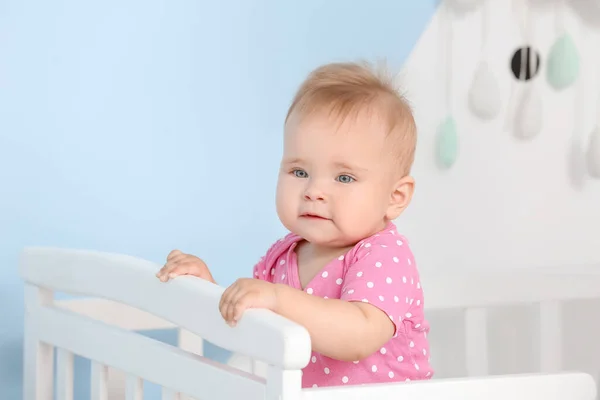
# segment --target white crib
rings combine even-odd
[[[73,400],[73,360],[75,354],[91,360],[91,400],[116,400],[116,395],[109,395],[109,370],[118,370],[126,373],[124,399],[141,400],[143,379],[161,385],[164,400],[191,398],[200,400],[219,399],[317,400],[322,399],[415,399],[498,400],[502,399],[591,400],[596,398],[596,386],[592,376],[597,366],[566,368],[569,353],[564,351],[565,323],[564,304],[573,301],[595,301],[600,299],[600,274],[588,269],[577,272],[519,270],[508,271],[423,274],[422,280],[426,296],[425,305],[433,318],[437,312],[455,322],[464,315],[463,330],[441,330],[433,321],[431,336],[434,367],[436,352],[452,360],[431,381],[373,385],[301,389],[301,370],[310,360],[310,337],[304,328],[266,310],[248,310],[236,328],[226,326],[216,307],[223,288],[195,278],[181,277],[166,284],[154,278],[159,265],[128,256],[85,251],[48,248],[28,248],[23,252],[20,266],[25,288],[24,400],[51,400],[56,390],[57,400]],[[497,373],[499,363],[494,344],[494,336],[500,337],[500,355],[529,349],[536,362],[519,373]],[[73,303],[53,301],[55,290],[98,298],[110,313],[87,313]],[[241,369],[219,364],[203,357],[200,337],[248,359],[237,357],[229,364],[248,365]],[[140,335],[133,329],[142,329],[170,326],[180,329],[182,342],[178,348]],[[517,327],[507,323],[509,319],[493,314],[495,309],[515,305],[533,307],[533,319],[526,313]],[[463,336],[463,344],[437,345],[435,340],[458,337]],[[510,344],[519,334],[535,339],[530,343]],[[581,331],[591,332],[591,346],[598,340],[591,327],[578,326]],[[588,306],[593,318],[583,319],[593,326],[597,308]],[[500,319],[499,329],[491,329],[490,316]],[[598,344],[590,358],[596,360]],[[566,372],[567,368],[588,372]],[[528,364],[517,360],[518,368]],[[56,348],[56,371],[53,365]]]

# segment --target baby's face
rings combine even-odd
[[[316,245],[340,247],[350,246],[384,228],[388,220],[392,192],[399,177],[395,172],[397,167],[390,149],[390,140],[386,137],[384,124],[376,118],[365,116],[351,117],[342,123],[332,117],[313,115],[299,121],[292,116],[286,125],[283,154],[277,189],[277,210],[280,219],[287,229]]]

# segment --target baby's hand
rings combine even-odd
[[[231,326],[235,326],[241,317],[244,311],[249,308],[263,308],[275,311],[277,303],[277,298],[276,285],[265,281],[249,278],[243,278],[238,280],[224,291],[221,298],[219,306],[220,312],[227,323]]]
[[[168,254],[166,263],[156,275],[161,281],[166,282],[169,280],[181,275],[192,275],[209,281],[215,283],[215,282],[206,264],[199,258],[193,255],[184,253],[178,250],[173,250]]]

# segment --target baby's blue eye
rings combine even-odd
[[[342,175],[338,176],[337,180],[342,183],[350,183],[354,181],[354,178],[348,175]]]
[[[306,171],[297,169],[299,170],[293,170],[294,175],[299,178],[304,178],[308,177],[308,175]]]

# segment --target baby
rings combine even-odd
[[[279,218],[290,233],[272,245],[253,269],[253,278],[239,279],[224,291],[220,303],[220,313],[233,326],[247,308],[266,308],[304,326],[310,334],[313,352],[310,363],[303,370],[303,387],[377,383],[429,379],[433,372],[429,363],[428,324],[424,317],[423,293],[415,261],[406,238],[401,235],[393,222],[409,205],[414,189],[414,179],[409,176],[416,145],[416,127],[410,108],[392,85],[392,80],[366,66],[349,63],[333,63],[314,70],[299,89],[290,107],[285,121],[283,153],[277,186],[276,205]],[[156,274],[163,282],[185,273],[215,282],[207,266],[200,258],[174,250],[168,255],[166,265]]]

